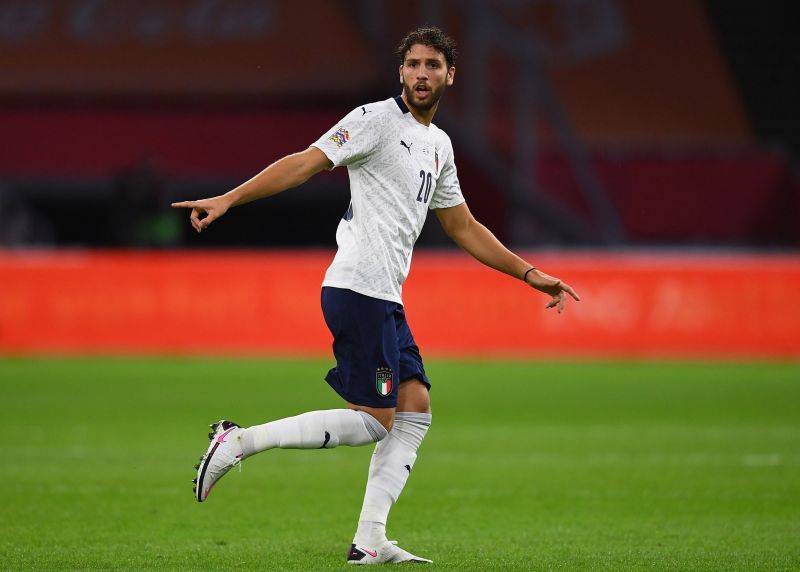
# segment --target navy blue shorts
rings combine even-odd
[[[430,390],[430,383],[425,373],[421,356],[405,317],[403,306],[397,303],[366,296],[346,289],[322,287],[322,308],[326,323],[334,338],[333,347],[336,366],[329,371],[325,379],[334,390],[348,402],[358,405],[381,408],[396,407],[399,384],[411,378],[419,378]]]

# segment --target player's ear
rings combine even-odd
[[[455,66],[451,66],[447,71],[446,84],[448,87],[453,85],[454,79],[455,74],[456,70]]]
[[[399,67],[399,79],[401,86],[403,83],[403,76],[402,72],[403,68],[403,66],[402,63]]]

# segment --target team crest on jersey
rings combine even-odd
[[[391,394],[393,386],[393,373],[391,369],[386,367],[379,367],[376,372],[376,388],[379,395],[385,397]]]
[[[349,140],[350,136],[349,132],[342,126],[341,126],[329,137],[329,141],[333,142],[339,149]]]

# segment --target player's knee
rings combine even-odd
[[[366,415],[384,430],[388,433],[392,429],[394,421],[395,409],[393,408],[382,408],[360,407],[353,407],[361,412],[361,413]],[[384,435],[381,435],[381,440]]]
[[[355,410],[362,418],[364,425],[364,427],[369,435],[369,441],[359,443],[360,446],[370,441],[373,442],[378,442],[383,440],[388,435],[388,431],[382,423],[378,421],[378,419],[369,412],[362,410]]]

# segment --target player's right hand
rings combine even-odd
[[[199,233],[206,228],[215,220],[225,214],[230,206],[229,200],[224,195],[200,200],[176,202],[170,205],[174,208],[191,208],[190,221],[194,229]]]

